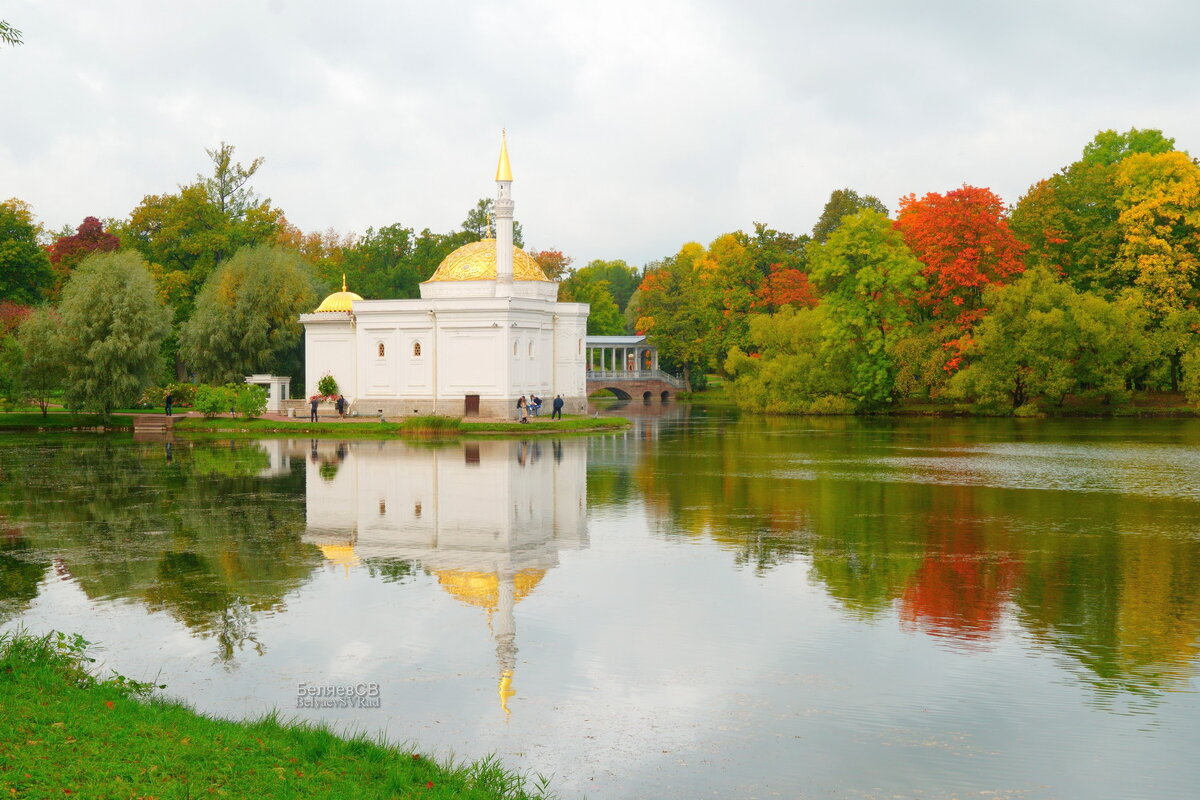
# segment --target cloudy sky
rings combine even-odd
[[[227,140],[242,161],[266,157],[253,185],[303,230],[359,231],[396,222],[442,232],[458,226],[477,198],[491,195],[500,128],[508,129],[517,213],[530,248],[560,248],[581,264],[598,257],[640,264],[759,221],[792,232],[809,232],[833,188],[876,194],[894,209],[898,197],[970,184],[991,187],[1012,204],[1033,183],[1075,159],[1098,129],[1160,128],[1191,153],[1200,152],[1200,4],[1190,0],[939,2],[664,1],[338,2],[228,0],[82,2],[17,0],[0,4],[0,17],[24,32],[25,45],[0,50],[0,196],[25,199],[48,229],[77,224],[84,216],[123,217],[147,194],[171,192],[209,166],[203,150]]]

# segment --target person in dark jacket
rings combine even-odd
[[[561,420],[562,418],[562,410],[564,405],[564,401],[561,395],[557,395],[553,401],[551,419],[557,418]]]
[[[319,396],[315,396],[310,399],[310,422],[317,422],[318,418],[318,410],[320,402]]]
[[[165,416],[172,416],[172,409],[174,398],[172,393],[168,392],[165,396]]]

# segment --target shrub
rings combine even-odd
[[[166,394],[170,393],[173,397],[173,406],[193,406],[195,395],[198,385],[192,383],[178,382],[168,384],[164,386],[148,388],[143,392],[139,401],[140,406],[152,407],[163,406]]]
[[[214,386],[202,385],[197,387],[194,395],[193,404],[196,410],[200,411],[205,417],[211,418],[228,411],[234,410],[237,402],[237,396],[233,388],[229,386]]]
[[[247,418],[258,417],[265,413],[268,395],[267,389],[261,385],[243,384],[232,388],[236,393],[235,408],[240,415]]]

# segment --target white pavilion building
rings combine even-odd
[[[306,396],[317,395],[317,383],[323,376],[332,374],[355,414],[397,416],[423,414],[513,417],[518,396],[536,394],[548,402],[561,393],[567,413],[586,413],[585,342],[588,304],[557,302],[558,284],[549,280],[534,259],[513,244],[512,174],[506,144],[503,138],[496,175],[496,236],[460,247],[445,258],[431,278],[420,286],[421,299],[365,300],[345,287],[326,298],[313,313],[300,315],[305,330]]]

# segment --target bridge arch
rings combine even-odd
[[[601,391],[609,391],[619,399],[624,400],[629,400],[633,397],[626,391],[616,386],[604,386],[598,385],[594,388],[589,385],[589,397]]]

